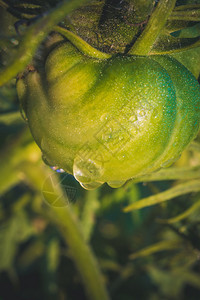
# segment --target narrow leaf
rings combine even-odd
[[[182,213],[178,215],[175,217],[168,219],[157,219],[158,222],[161,223],[173,224],[174,223],[182,220],[186,218],[198,209],[199,209],[200,205],[200,201],[198,201],[195,203],[189,208]]]
[[[33,57],[37,49],[40,44],[57,23],[62,20],[65,16],[73,10],[77,8],[87,2],[87,0],[66,0],[61,3],[56,9],[52,10],[47,14],[45,15],[35,23],[29,27],[19,46],[19,48],[16,54],[13,59],[8,66],[4,69],[0,71],[0,86],[6,83],[20,72],[29,64]]]
[[[176,186],[171,188],[166,191],[157,194],[146,198],[144,198],[136,202],[135,202],[128,206],[124,208],[124,212],[128,212],[134,210],[140,209],[146,207],[147,207],[161,203],[165,201],[170,200],[178,196],[193,192],[197,192],[200,191],[200,179],[198,180],[194,180],[179,184]]]
[[[180,180],[195,179],[200,178],[200,165],[193,167],[172,167],[165,169],[161,169],[160,171],[147,175],[134,179],[133,178],[130,182],[138,183],[139,182],[161,181],[166,180]]]
[[[189,5],[185,5],[177,6],[173,11],[169,17],[169,20],[184,21],[200,21],[200,5],[198,4],[193,4]]]
[[[170,241],[162,241],[145,248],[141,250],[130,255],[129,258],[133,260],[134,259],[141,257],[143,257],[148,256],[161,251],[170,250],[176,249],[181,247],[182,245],[182,243],[181,242],[176,240],[177,241],[172,241],[168,240]]]

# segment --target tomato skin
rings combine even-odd
[[[95,187],[104,182],[123,182],[131,178],[147,174],[173,163],[198,132],[200,120],[200,88],[196,79],[184,66],[174,59],[168,56],[140,56],[116,55],[106,60],[93,59],[82,54],[69,42],[65,42],[54,48],[47,57],[42,67],[40,66],[37,71],[29,73],[17,82],[18,95],[26,114],[31,131],[47,162],[51,165],[55,165],[74,175],[86,187]]]

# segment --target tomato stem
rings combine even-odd
[[[129,54],[136,55],[148,55],[152,48],[152,47],[160,33],[164,27],[175,6],[176,0],[161,0],[158,4],[151,16],[147,25],[145,29],[135,43],[129,52]]]
[[[55,26],[55,31],[59,33],[65,37],[80,51],[84,54],[89,56],[90,57],[98,59],[107,59],[111,57],[111,55],[100,51],[90,45],[85,41],[81,38],[75,34],[68,30],[59,26]]]

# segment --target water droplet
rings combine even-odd
[[[51,166],[50,168],[58,173],[65,173],[65,171],[61,168],[60,168],[57,166]]]
[[[172,165],[173,163],[173,159],[170,159],[168,160],[161,165],[163,168],[166,168]]]
[[[80,184],[84,189],[89,190],[95,189],[99,187],[104,183],[100,182],[93,182],[86,184],[84,184],[80,182]]]
[[[134,115],[130,117],[129,120],[131,122],[135,122],[137,119],[135,115]]]
[[[28,119],[24,110],[22,106],[20,104],[20,112],[22,117],[27,124],[28,120]]]
[[[126,181],[111,181],[107,182],[108,185],[113,188],[118,188],[122,186],[123,186]]]
[[[137,115],[138,119],[139,119],[145,116],[146,115],[146,111],[143,109],[139,110],[141,109],[137,110]]]
[[[84,184],[93,182],[100,178],[104,171],[103,164],[103,162],[90,159],[82,158],[78,156],[75,160],[74,162],[73,169],[73,173],[76,180]]]
[[[106,113],[104,114],[100,117],[101,122],[102,121],[104,121],[108,120],[108,116],[109,117],[107,113]]]
[[[123,153],[119,153],[121,152],[117,153],[117,159],[121,161],[124,161],[126,159],[126,155]]]

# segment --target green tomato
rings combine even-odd
[[[28,73],[17,82],[18,95],[27,118],[33,136],[42,151],[44,159],[49,165],[58,166],[67,172],[73,174],[84,188],[94,188],[106,182],[114,187],[119,186],[129,179],[147,174],[172,164],[196,135],[199,129],[200,117],[200,87],[194,76],[181,64],[176,60],[168,56],[139,56],[117,55],[105,60],[100,60],[85,56],[69,42],[64,42],[53,48],[36,71]]]

